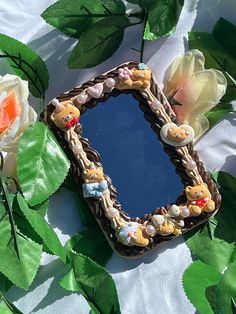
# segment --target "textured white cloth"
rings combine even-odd
[[[188,314],[195,313],[195,310],[186,297],[183,290],[181,281],[183,272],[192,261],[191,254],[182,237],[175,241],[137,260],[126,260],[114,254],[107,266],[115,281],[117,287],[122,313],[127,314],[167,314]],[[138,52],[132,51],[131,47],[140,47],[142,26],[138,25],[126,30],[124,40],[120,48],[113,57],[97,67],[86,70],[66,71],[66,62],[75,40],[67,37],[44,22],[40,15],[54,1],[50,0],[31,1],[25,0],[0,0],[0,32],[9,35],[27,43],[41,55],[46,61],[50,74],[50,85],[47,94],[47,101],[52,98],[78,84],[123,62],[140,58]],[[236,7],[235,0],[202,0],[197,4],[197,0],[186,0],[184,8],[175,35],[145,44],[145,51],[144,60],[152,69],[160,84],[165,71],[173,59],[179,54],[185,51],[187,43],[187,32],[191,30],[204,31],[211,31],[216,21],[221,16],[232,22],[236,20]],[[15,288],[10,289],[8,296],[20,309],[23,313],[66,314],[78,313],[83,314],[89,313],[89,308],[85,300],[80,295],[68,293],[58,285],[58,280],[66,273],[67,269],[62,263],[51,256],[44,254],[41,261],[42,265],[31,287],[28,292]],[[230,116],[205,135],[197,146],[202,159],[210,170],[224,170],[236,176],[236,158],[235,154],[236,142],[235,130],[236,120],[235,114]],[[71,195],[67,190],[62,189],[52,197],[48,214],[48,221],[57,233],[63,244],[72,235],[80,230],[81,226],[78,213]],[[32,103],[38,108],[38,100],[32,99]]]

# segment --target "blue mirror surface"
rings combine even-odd
[[[182,193],[183,187],[180,178],[175,172],[175,168],[168,156],[163,150],[162,145],[148,123],[145,119],[137,101],[130,95],[123,94],[117,97],[111,97],[104,103],[98,103],[96,107],[87,110],[81,117],[80,121],[83,127],[83,136],[88,138],[92,147],[96,149],[101,156],[101,161],[103,165],[105,174],[112,178],[113,184],[117,189],[118,193],[118,201],[122,204],[122,208],[132,217],[141,216],[152,211],[157,207],[175,202],[178,196]]]

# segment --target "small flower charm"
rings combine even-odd
[[[146,70],[148,68],[146,64],[143,63],[139,63],[137,67],[139,70]]]

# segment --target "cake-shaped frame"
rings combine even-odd
[[[49,103],[43,115],[43,120],[54,133],[71,162],[71,171],[76,181],[78,191],[84,198],[113,249],[119,254],[127,258],[136,258],[145,254],[155,248],[166,244],[171,240],[207,221],[219,209],[221,197],[210,174],[205,168],[193,146],[194,130],[188,125],[178,123],[176,116],[165,96],[158,85],[149,68],[144,63],[129,62],[118,67],[60,95]],[[88,140],[83,137],[83,132],[79,121],[80,117],[86,110],[94,108],[98,102],[104,102],[111,96],[115,97],[123,93],[130,93],[137,99],[146,119],[162,144],[164,150],[169,156],[176,169],[176,173],[180,176],[183,184],[183,191],[174,204],[166,204],[141,217],[132,218],[117,200],[117,192],[110,178],[106,175],[101,163],[99,153],[91,147]]]

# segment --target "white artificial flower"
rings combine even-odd
[[[174,100],[173,105],[173,109],[176,114],[178,122],[191,125],[195,132],[195,140],[199,138],[209,127],[209,122],[204,114],[219,103],[226,91],[227,83],[225,76],[219,70],[213,69],[204,69],[205,60],[204,55],[198,50],[194,49],[189,51],[183,55],[176,58],[169,68],[167,78],[164,85],[164,92],[167,97]],[[179,104],[181,105],[175,105],[175,102]]]
[[[37,115],[33,108],[29,105],[28,100],[29,92],[28,87],[28,83],[19,77],[14,75],[7,74],[0,77],[0,151],[4,152],[5,158],[5,163],[3,171],[5,175],[13,175],[15,172],[15,164],[17,148],[20,137],[28,126],[37,119]]]

